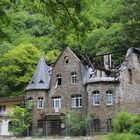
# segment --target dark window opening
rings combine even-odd
[[[34,81],[31,81],[31,84],[34,84]]]
[[[138,62],[139,64],[140,62],[140,55],[137,56]]]
[[[110,118],[108,119],[107,120],[107,130],[109,133],[112,129],[112,119]]]
[[[6,109],[6,105],[1,105],[0,108],[0,112],[4,112]]]
[[[128,69],[129,79],[129,83],[132,83],[132,70],[130,69]]]
[[[37,128],[38,127],[39,128],[43,128],[43,120],[38,120]]]
[[[43,80],[40,80],[39,83],[44,83]]]
[[[100,132],[100,120],[99,119],[95,119],[93,120],[94,132]]]
[[[69,62],[69,57],[67,56],[65,56],[64,59],[65,64],[68,64]]]
[[[63,85],[62,84],[62,77],[59,73],[57,76],[57,84],[56,82],[57,86]]]

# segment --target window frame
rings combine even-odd
[[[82,95],[72,95],[71,98],[71,107],[74,108],[81,108],[82,106]]]
[[[75,72],[71,72],[71,84],[77,84],[77,73]]]
[[[94,90],[96,91],[93,91],[93,105],[95,106],[99,106],[100,104],[100,92],[98,90]],[[99,103],[96,103],[97,102]]]
[[[37,108],[39,109],[43,109],[44,107],[44,98],[42,97],[38,97],[37,104]],[[41,106],[40,107],[40,105],[41,105]]]
[[[113,91],[112,90],[108,90],[106,91],[106,104],[107,106],[112,106],[113,105]],[[108,102],[110,100],[111,102],[110,103]],[[110,97],[112,97],[110,98]],[[108,98],[109,97],[109,98]],[[108,99],[109,99],[109,100]],[[111,99],[111,100],[110,99]]]
[[[0,113],[2,113],[6,111],[6,105],[0,105]]]
[[[61,107],[61,97],[54,97],[52,98],[53,102],[53,108],[56,109],[60,109]]]
[[[28,104],[32,104],[33,103],[33,99],[34,98],[30,97],[26,100],[28,100]]]
[[[56,77],[56,87],[58,87],[62,85],[62,75],[61,74],[57,74]]]

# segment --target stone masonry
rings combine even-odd
[[[64,110],[73,110],[82,115],[93,112],[95,115],[92,121],[90,122],[91,130],[90,134],[99,133],[105,133],[111,129],[111,124],[113,116],[119,111],[123,110],[128,111],[131,113],[140,113],[140,50],[136,48],[131,48],[128,50],[124,61],[118,69],[111,69],[111,62],[108,63],[110,66],[105,65],[102,69],[97,67],[93,68],[90,68],[84,65],[76,55],[69,48],[65,48],[58,58],[53,67],[47,65],[43,56],[42,55],[39,61],[36,70],[31,80],[25,90],[25,95],[27,100],[31,100],[33,105],[32,114],[32,132],[35,133],[41,132],[45,135],[65,135],[66,127],[62,119],[61,120],[61,115]],[[41,105],[41,109],[37,107]],[[41,102],[38,101],[41,99]]]

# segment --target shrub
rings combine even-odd
[[[129,131],[131,127],[133,122],[133,118],[132,115],[131,115],[127,112],[119,112],[113,119],[113,132],[120,133],[124,132],[128,132]]]
[[[138,123],[136,123],[132,125],[130,132],[133,134],[135,134],[140,135],[140,122]]]
[[[131,134],[129,133],[122,133],[118,134],[114,133],[112,133],[108,136],[108,140],[140,140],[140,136]]]

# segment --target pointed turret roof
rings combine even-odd
[[[31,80],[27,86],[25,90],[26,91],[30,90],[43,89],[49,89],[50,87],[50,83],[51,75],[50,73],[51,67],[46,64],[45,60],[43,55],[42,54],[39,60],[34,74]]]

